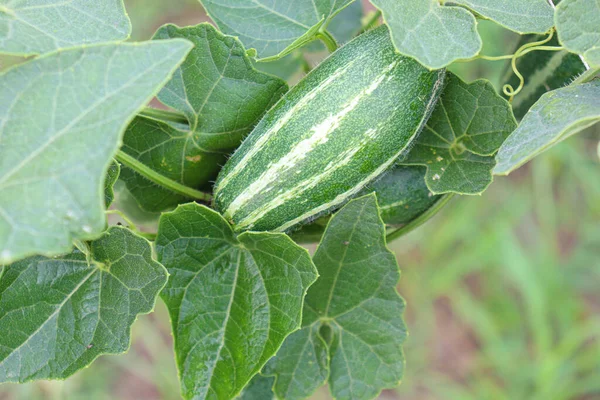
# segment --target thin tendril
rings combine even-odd
[[[518,59],[533,51],[560,51],[565,49],[561,46],[543,46],[553,38],[554,34],[554,27],[548,32],[548,36],[542,40],[525,44],[516,50],[514,54],[494,56],[479,55],[471,59],[465,60],[466,61],[471,61],[477,59],[492,61],[505,60],[510,59],[513,72],[519,80],[519,84],[516,89],[511,84],[505,84],[502,89],[504,94],[509,98],[509,102],[512,102],[513,98],[522,90],[525,84],[525,79],[518,69],[516,64]]]
[[[549,42],[554,37],[554,29],[551,29],[547,37],[540,41],[528,43],[525,44],[518,49],[511,60],[511,65],[513,72],[519,80],[519,86],[515,89],[511,84],[505,84],[502,89],[504,94],[509,98],[509,102],[512,102],[514,98],[523,88],[525,84],[525,79],[518,69],[516,63],[517,59],[532,51],[541,50],[557,51],[562,49],[562,47],[544,46],[543,45]]]

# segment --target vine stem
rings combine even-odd
[[[318,32],[317,37],[322,41],[323,41],[327,48],[329,52],[333,52],[337,50],[338,46],[338,44],[336,40],[328,31],[324,30]]]
[[[171,179],[155,171],[149,167],[123,151],[120,149],[115,157],[118,161],[137,172],[141,175],[153,182],[170,190],[186,197],[206,202],[212,202],[212,196],[207,193],[193,189]]]
[[[172,111],[153,108],[149,107],[145,107],[142,111],[139,112],[139,115],[142,116],[162,121],[179,123],[187,125],[189,123],[187,118],[183,114]]]
[[[425,212],[416,218],[394,231],[386,235],[386,240],[389,245],[392,241],[405,235],[417,228],[433,217],[435,215],[449,202],[454,195],[454,193],[450,193],[445,195],[440,199],[430,208]]]

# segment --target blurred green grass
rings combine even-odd
[[[597,126],[555,147],[507,178],[500,178],[481,196],[457,198],[435,218],[424,226],[390,245],[397,255],[402,274],[399,290],[408,303],[407,320],[411,334],[405,346],[407,369],[403,384],[397,389],[385,391],[380,398],[403,400],[600,400],[600,165],[596,151],[600,130]],[[167,312],[160,301],[155,313],[141,317],[134,326],[132,348],[127,355],[102,357],[88,368],[65,381],[0,386],[0,400],[117,399],[180,399]],[[196,0],[165,2],[158,0],[127,0],[126,4],[134,27],[132,40],[146,40],[162,23],[193,24],[207,20]],[[507,54],[513,49],[515,37],[490,22],[482,21],[479,28],[485,43],[484,54]],[[479,61],[453,66],[452,70],[468,80],[486,76],[498,87],[506,64]],[[21,60],[1,58],[0,69]],[[328,399],[327,391],[323,389],[315,395],[315,399]]]

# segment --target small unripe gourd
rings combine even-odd
[[[219,176],[214,189],[216,207],[232,224],[235,230],[286,231],[298,224],[341,206],[384,172],[404,153],[423,127],[433,109],[443,85],[444,71],[429,71],[413,60],[399,55],[393,47],[387,27],[382,26],[360,36],[338,50],[311,72],[281,99],[263,118],[225,165]]]
[[[426,167],[420,166],[398,166],[384,175],[376,181],[366,187],[362,194],[375,192],[376,193],[382,219],[388,225],[402,225],[407,223],[414,219],[426,211],[438,201],[443,196],[432,194],[426,186],[425,181]]]

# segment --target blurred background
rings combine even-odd
[[[405,347],[407,366],[404,381],[399,388],[382,392],[381,399],[400,400],[600,400],[600,164],[597,153],[600,125],[563,142],[506,178],[500,176],[482,196],[458,197],[424,226],[391,244],[402,271],[399,290],[408,304],[406,318],[411,333]],[[101,357],[88,368],[65,381],[45,381],[26,384],[0,386],[0,400],[75,399],[180,399],[167,311],[159,300],[155,313],[140,317],[133,328],[132,346],[127,355]],[[170,21],[184,27],[208,20],[197,0],[125,0],[133,26],[132,40],[148,40],[160,25]],[[485,44],[483,54],[494,55],[511,53],[519,37],[487,21],[480,21],[479,28]],[[452,70],[468,81],[485,76],[500,89],[506,66],[504,62],[477,61],[454,65]],[[0,57],[0,71],[24,60],[16,57]],[[326,388],[322,388],[313,399],[331,399]],[[309,60],[315,64],[324,55],[318,53]],[[365,2],[365,13],[373,9]]]

